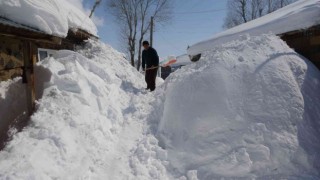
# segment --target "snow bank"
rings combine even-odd
[[[240,35],[248,34],[253,35],[258,35],[271,32],[275,34],[281,34],[292,31],[305,29],[319,24],[320,20],[320,0],[300,0],[279,10],[267,15],[257,19],[249,22],[230,29],[216,35],[210,39],[198,43],[192,46],[188,50],[188,55],[196,55],[200,53],[213,48],[222,44],[239,38]]]
[[[274,35],[263,35],[259,37],[253,37],[243,36],[238,40],[216,47],[202,55],[204,60],[185,67],[172,74],[158,92],[158,101],[153,121],[153,129],[160,140],[160,145],[168,151],[168,157],[172,171],[181,175],[196,171],[199,179],[239,178],[292,179],[315,179],[320,178],[320,120],[320,99],[319,95],[320,83],[320,74],[316,67],[289,48],[284,42]]]
[[[192,63],[192,61],[191,61],[189,56],[186,54],[178,56],[177,57],[177,62],[171,66],[174,66],[172,67],[179,66],[184,66]]]
[[[149,101],[153,100],[151,94],[144,94],[140,92],[145,86],[144,77],[139,73],[124,59],[123,54],[117,52],[109,46],[90,41],[84,50],[79,50],[80,54],[75,52],[67,51],[59,51],[56,59],[51,58],[40,62],[36,68],[37,96],[42,97],[37,104],[37,111],[31,118],[31,122],[22,132],[15,134],[4,150],[0,152],[0,179],[99,179],[135,179],[135,175],[143,179],[149,179],[165,175],[165,167],[161,165],[161,161],[156,159],[152,154],[157,154],[154,148],[156,139],[146,138],[135,152],[137,144],[144,139],[143,134],[147,115],[151,108]],[[143,170],[134,168],[150,162]]]
[[[76,8],[68,2],[63,0],[2,0],[0,3],[0,16],[20,24],[42,31],[47,34],[62,37],[66,37],[69,29],[81,29],[86,31],[96,36],[97,34],[97,28],[89,17],[84,13],[80,10]]]
[[[22,79],[20,78],[14,78],[16,79],[5,81],[0,81],[0,149],[5,144],[1,144],[16,131],[13,127],[7,134],[7,132],[9,127],[16,126],[18,126],[17,122],[22,122],[28,117],[27,112],[26,95],[25,88],[25,84],[22,84]]]

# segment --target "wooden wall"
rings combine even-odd
[[[23,43],[21,40],[0,36],[0,81],[2,81],[14,78],[22,75],[23,57]]]
[[[320,69],[320,26],[316,26],[303,31],[297,31],[288,33],[281,35],[280,36],[287,44],[297,52],[302,55],[308,59]]]

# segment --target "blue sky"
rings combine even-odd
[[[154,38],[154,48],[156,48],[160,57],[165,58],[169,55],[180,55],[186,53],[186,49],[188,45],[191,45],[200,41],[211,37],[215,34],[223,30],[222,26],[226,13],[226,6],[227,0],[175,0],[173,19],[163,27],[156,24]],[[95,14],[98,17],[103,19],[103,24],[98,27],[100,37],[102,41],[111,45],[116,49],[122,52],[121,43],[118,32],[118,26],[114,22],[113,17],[108,13],[104,3],[97,10]],[[91,6],[94,0],[84,0],[83,3],[85,7]]]

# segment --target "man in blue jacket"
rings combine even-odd
[[[147,84],[147,90],[154,91],[156,87],[156,81],[157,73],[159,66],[159,57],[156,50],[150,46],[148,41],[144,41],[143,44],[144,49],[142,53],[142,67],[145,72],[145,80]]]

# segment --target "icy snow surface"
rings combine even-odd
[[[217,47],[203,53],[204,59],[196,63],[186,66],[172,74],[165,83],[163,91],[158,91],[159,102],[155,109],[163,109],[163,114],[158,113],[159,121],[154,121],[153,128],[160,140],[160,145],[168,151],[168,158],[174,171],[183,174],[195,169],[199,179],[241,178],[248,179],[254,178],[273,179],[320,179],[320,170],[320,105],[319,88],[320,74],[317,68],[287,46],[284,42],[274,35],[264,35],[260,37],[243,36],[238,40]]]
[[[192,46],[188,50],[188,54],[195,55],[210,49],[214,47],[235,39],[239,39],[239,36],[245,34],[258,35],[271,32],[275,34],[280,34],[296,30],[300,30],[311,27],[320,23],[320,0],[300,0],[296,2],[270,14],[249,22],[230,29],[218,34],[214,35],[211,39],[200,42]]]
[[[89,17],[84,13],[65,0],[0,0],[0,17],[2,17],[23,25],[42,31],[47,34],[62,37],[66,37],[69,29],[81,29],[86,31],[94,35],[97,35],[97,28]]]

